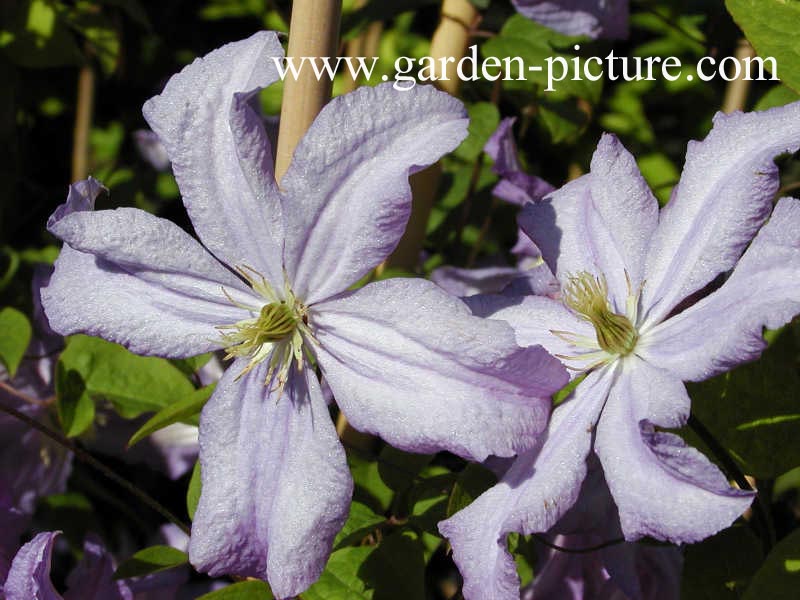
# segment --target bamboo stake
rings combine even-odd
[[[91,65],[85,64],[79,71],[77,88],[76,111],[74,129],[71,174],[73,182],[84,179],[88,176],[89,164],[89,141],[91,128],[95,89],[95,74]]]
[[[469,0],[443,0],[440,24],[432,36],[430,54],[436,63],[437,87],[453,95],[458,95],[461,82],[456,73],[457,62],[465,55],[469,42],[471,33],[479,19],[479,14]],[[426,229],[431,209],[435,199],[441,175],[441,167],[438,163],[412,176],[411,181],[413,200],[412,213],[405,234],[394,252],[387,261],[388,266],[412,270],[416,267],[420,250],[426,234]],[[441,68],[440,59],[447,59],[444,71]]]
[[[745,110],[751,82],[745,79],[745,60],[754,58],[756,54],[754,49],[746,39],[741,39],[738,44],[734,56],[739,64],[739,76],[735,79],[729,82],[726,88],[721,110],[725,113],[730,113],[739,110]]]
[[[330,98],[332,81],[324,77],[317,81],[312,68],[307,65],[301,70],[297,79],[290,76],[285,79],[276,156],[275,177],[279,182],[287,169],[297,145],[318,113]],[[292,9],[287,56],[299,61],[303,57],[333,57],[337,53],[341,10],[341,0],[294,0]]]

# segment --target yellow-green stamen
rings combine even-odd
[[[611,354],[623,356],[629,354],[635,346],[638,339],[638,332],[628,317],[614,312],[608,300],[608,292],[606,280],[604,276],[596,277],[585,271],[571,277],[563,290],[564,303],[582,318],[592,323],[596,332],[597,342],[602,349]]]

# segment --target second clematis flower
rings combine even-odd
[[[778,328],[800,313],[800,200],[783,197],[772,210],[780,179],[773,157],[800,147],[800,102],[761,113],[716,115],[713,129],[703,142],[690,142],[682,175],[668,205],[661,211],[631,155],[613,135],[603,136],[592,159],[590,172],[540,201],[526,204],[520,222],[561,284],[561,299],[545,297],[478,296],[468,299],[475,313],[511,322],[521,344],[542,344],[578,373],[587,373],[570,398],[557,408],[540,446],[522,453],[500,482],[465,509],[439,525],[451,542],[455,559],[464,577],[464,595],[466,599],[507,600],[519,598],[519,580],[504,541],[508,532],[547,532],[576,501],[590,451],[598,455],[627,541],[647,536],[677,543],[698,541],[728,526],[751,504],[753,493],[731,488],[723,474],[701,453],[685,444],[679,436],[658,429],[684,426],[690,414],[690,400],[682,381],[701,381],[758,357],[765,346],[762,327]],[[718,277],[733,269],[728,279],[712,292]]]
[[[474,460],[523,452],[546,427],[550,395],[569,379],[561,364],[541,348],[520,348],[508,324],[474,317],[466,305],[425,280],[399,279],[371,283],[355,291],[349,289],[389,255],[402,235],[411,209],[408,176],[456,147],[466,134],[465,111],[459,101],[430,87],[398,92],[390,84],[362,89],[331,101],[308,129],[279,188],[274,178],[272,154],[262,121],[251,102],[258,90],[279,79],[273,58],[283,54],[275,34],[264,32],[213,51],[171,78],[162,94],[145,103],[144,116],[165,147],[199,242],[173,223],[135,209],[91,210],[102,186],[92,179],[73,185],[68,200],[50,217],[49,230],[66,242],[43,300],[52,327],[62,334],[85,333],[123,344],[136,353],[183,358],[223,347],[233,360],[201,414],[200,431],[202,494],[193,524],[189,553],[195,567],[214,576],[228,574],[268,579],[277,598],[295,597],[317,579],[348,511],[353,484],[314,369],[318,366],[350,424],[407,451],[431,452],[445,449]]]

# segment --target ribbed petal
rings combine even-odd
[[[570,367],[572,377],[578,375],[581,369],[587,368],[597,361],[591,354],[598,350],[572,344],[566,340],[581,339],[596,343],[596,334],[594,329],[589,323],[576,317],[561,301],[542,296],[516,297],[505,295],[477,295],[464,299],[476,316],[502,320],[510,324],[515,332],[517,343],[523,346],[540,345]],[[587,358],[579,358],[584,354]]]
[[[514,267],[504,267],[500,266],[469,269],[446,266],[434,269],[429,278],[447,292],[455,296],[463,297],[486,293],[495,293],[499,292],[515,279],[522,276],[523,272]]]
[[[375,283],[317,305],[310,319],[320,344],[315,349],[321,367],[338,403],[354,428],[378,435],[396,447],[414,452],[448,451],[480,461],[490,455],[509,456],[534,444],[537,435],[544,431],[550,406],[549,396],[565,384],[568,378],[561,364],[539,347],[520,349],[508,324],[472,317],[467,306],[430,282],[419,279],[393,279]]]
[[[372,87],[363,87],[349,94],[335,98],[320,113],[297,148],[289,168],[280,185],[285,195],[283,207],[286,220],[285,264],[296,294],[310,304],[343,291],[384,260],[396,246],[405,229],[411,206],[411,192],[408,181],[409,174],[436,161],[444,154],[454,149],[466,135],[467,121],[463,105],[451,96],[426,85],[403,92],[394,90],[391,83]]]
[[[773,197],[779,185],[779,173],[772,159],[780,153],[797,150],[800,145],[800,102],[762,112],[725,114],[719,113],[715,116],[713,129],[703,142],[689,142],[683,173],[668,205],[664,208],[648,254],[642,305],[648,312],[647,323],[659,323],[680,302],[734,266],[745,248],[769,215]]]
[[[800,310],[800,200],[785,198],[779,201],[768,223],[763,227],[741,259],[731,276],[720,289],[682,312],[658,325],[644,336],[637,351],[643,358],[675,373],[683,380],[702,380],[730,369],[739,364],[757,358],[765,347],[763,327],[775,329],[790,321]]]
[[[223,292],[223,287],[239,301],[252,304],[257,302],[248,287],[218,262],[197,242],[175,224],[136,209],[121,209],[95,212],[90,209],[101,188],[95,180],[89,180],[71,186],[67,203],[56,210],[48,223],[49,231],[66,241],[48,286],[42,289],[42,302],[52,328],[62,335],[84,333],[101,337],[124,345],[137,353],[177,357],[196,355],[220,347],[220,335],[214,326],[234,323],[249,316],[248,312],[231,304]]]
[[[50,579],[50,568],[53,545],[59,532],[44,532],[38,534],[29,542],[20,548],[13,560],[4,586],[2,590],[5,596],[5,600],[63,600],[61,595],[56,591]]]
[[[646,536],[678,543],[699,541],[730,525],[752,503],[753,493],[731,488],[723,474],[700,452],[688,446],[675,434],[655,432],[646,416],[655,401],[675,406],[686,405],[686,398],[673,398],[677,393],[686,396],[685,390],[679,390],[679,382],[667,388],[654,384],[652,367],[632,356],[624,365],[618,380],[612,388],[597,427],[595,450],[600,458],[608,485],[619,511],[621,525],[626,539],[633,540]]]
[[[260,90],[279,80],[279,75],[273,58],[283,58],[283,51],[276,35],[271,32],[258,32],[248,39],[228,44],[196,60],[170,79],[163,92],[147,101],[143,108],[144,116],[165,147],[188,212],[200,239],[219,258],[232,266],[246,264],[256,269],[276,286],[283,287],[281,256],[283,239],[280,204],[273,173],[271,149],[260,117],[248,100]]]
[[[629,290],[626,273],[634,289],[642,282],[644,269],[643,257],[658,221],[658,204],[638,169],[635,160],[615,136],[606,134],[601,139],[591,161],[591,172],[571,182],[549,196],[547,200],[526,205],[519,217],[520,225],[540,249],[545,260],[563,284],[569,276],[585,271],[606,277],[610,294],[618,313],[624,313]]]
[[[628,0],[511,0],[515,7],[524,16],[566,35],[585,35],[595,38],[625,38],[628,34]]]
[[[202,413],[200,428],[200,455],[203,490],[195,517],[189,551],[192,564],[199,570],[216,577],[224,574],[255,577],[268,580],[277,599],[285,599],[301,593],[318,578],[330,553],[333,539],[346,519],[352,490],[352,483],[341,446],[313,371],[307,368],[299,374],[293,366],[282,396],[277,397],[275,388],[264,386],[268,360],[237,380],[246,363],[243,358],[229,367]]]
[[[463,591],[466,600],[517,600],[519,596],[519,581],[514,561],[507,549],[506,537],[509,532],[531,533],[548,531],[576,501],[587,470],[586,459],[591,447],[593,429],[615,375],[612,368],[594,371],[578,387],[572,399],[555,411],[546,438],[541,446],[520,455],[502,480],[467,507],[439,525],[440,532],[449,539],[453,549],[453,557],[464,579]]]

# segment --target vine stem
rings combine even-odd
[[[774,544],[774,538],[768,515],[758,493],[750,483],[735,461],[723,446],[694,414],[690,414],[687,424],[706,445],[719,462],[729,478],[733,479],[739,488],[746,491],[755,491],[756,495],[753,503],[753,515],[763,533],[763,540],[767,553]]]
[[[73,146],[71,172],[72,182],[84,179],[88,176],[89,164],[89,146],[95,90],[95,74],[92,66],[87,62],[79,71],[77,87],[76,109],[73,138]]]
[[[190,527],[160,503],[143,491],[116,473],[68,438],[27,415],[0,402],[0,410],[23,422],[73,453],[77,459],[87,464],[121,487],[166,519],[177,526],[186,534],[190,536]]]
[[[316,79],[313,69],[303,67],[297,78],[290,76],[285,78],[276,155],[275,178],[279,182],[287,170],[297,145],[319,112],[330,98],[332,81],[323,77]],[[341,11],[341,0],[294,0],[292,8],[287,58],[311,57],[317,60],[321,57],[332,57],[337,54]]]

